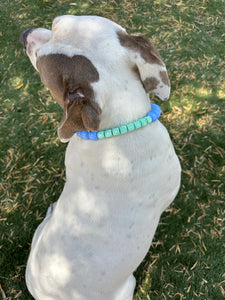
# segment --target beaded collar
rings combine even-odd
[[[144,117],[134,122],[122,126],[100,131],[80,131],[76,133],[77,135],[78,136],[84,139],[88,140],[92,140],[96,141],[101,139],[108,138],[124,134],[135,130],[145,126],[155,121],[160,117],[161,111],[160,107],[157,104],[151,103],[151,111]]]

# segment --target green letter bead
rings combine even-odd
[[[104,131],[99,131],[97,134],[98,139],[104,139],[105,137]]]
[[[142,126],[146,126],[148,123],[147,119],[146,118],[142,118],[140,121],[142,125]]]
[[[120,135],[120,131],[119,128],[113,128],[112,131],[113,136],[115,136]]]
[[[151,116],[146,116],[146,118],[149,124],[150,122],[151,124],[152,120]]]
[[[112,130],[110,129],[106,130],[105,131],[105,137],[107,138],[112,137]]]
[[[128,132],[129,131],[133,131],[135,128],[134,123],[131,123],[127,125]]]
[[[121,134],[123,134],[127,133],[128,129],[127,131],[127,127],[125,124],[123,127],[122,125],[119,129]]]
[[[134,121],[134,125],[136,129],[137,129],[141,128],[143,124],[142,125],[141,120],[139,120],[135,122]]]

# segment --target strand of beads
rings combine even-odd
[[[77,135],[82,138],[88,140],[97,140],[107,138],[124,134],[135,130],[146,126],[151,123],[155,121],[159,118],[161,114],[161,110],[159,106],[156,104],[152,103],[151,106],[151,110],[146,116],[146,117],[140,119],[134,122],[122,126],[96,132],[92,131],[88,132],[89,131],[81,131],[77,132]]]

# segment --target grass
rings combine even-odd
[[[215,300],[225,299],[225,202],[224,191],[225,161],[224,116],[225,112],[224,51],[224,0],[148,1],[129,1],[125,0],[103,1],[88,0],[82,1],[54,0],[0,0],[0,47],[1,69],[0,114],[1,124],[0,133],[1,187],[0,205],[0,300],[4,290],[7,299],[31,299],[25,285],[24,276],[26,262],[34,230],[44,217],[47,207],[59,197],[64,183],[64,157],[65,145],[60,143],[57,137],[56,130],[61,114],[60,108],[53,102],[48,91],[43,87],[37,74],[24,54],[18,41],[20,32],[29,27],[50,27],[54,16],[65,14],[95,14],[110,18],[127,28],[128,32],[139,32],[149,37],[163,56],[169,71],[172,87],[172,93],[169,101],[163,103],[154,98],[163,110],[162,122],[167,126],[182,164],[182,185],[177,198],[167,211],[163,214],[152,245],[145,259],[136,272],[137,284],[134,300],[175,299],[200,299]]]

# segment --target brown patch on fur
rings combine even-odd
[[[99,127],[101,110],[98,105],[94,100],[94,92],[90,84],[99,80],[99,75],[93,64],[84,56],[76,55],[71,58],[63,54],[50,54],[45,56],[40,57],[37,62],[37,67],[40,73],[41,78],[43,82],[49,89],[54,98],[64,109],[64,114],[58,130],[59,137],[63,139],[68,139],[76,132],[82,130],[96,131]]]
[[[157,78],[153,77],[149,77],[151,78],[147,78],[143,81],[143,85],[147,93],[148,92],[155,90],[160,82]]]
[[[130,49],[141,54],[142,58],[147,62],[151,64],[157,64],[163,66],[165,66],[164,65],[160,56],[158,53],[147,38],[143,36],[139,36],[129,35],[121,31],[117,31],[117,33],[120,43],[122,46]]]
[[[170,86],[170,82],[166,71],[160,71],[160,77],[162,81],[165,85]]]

